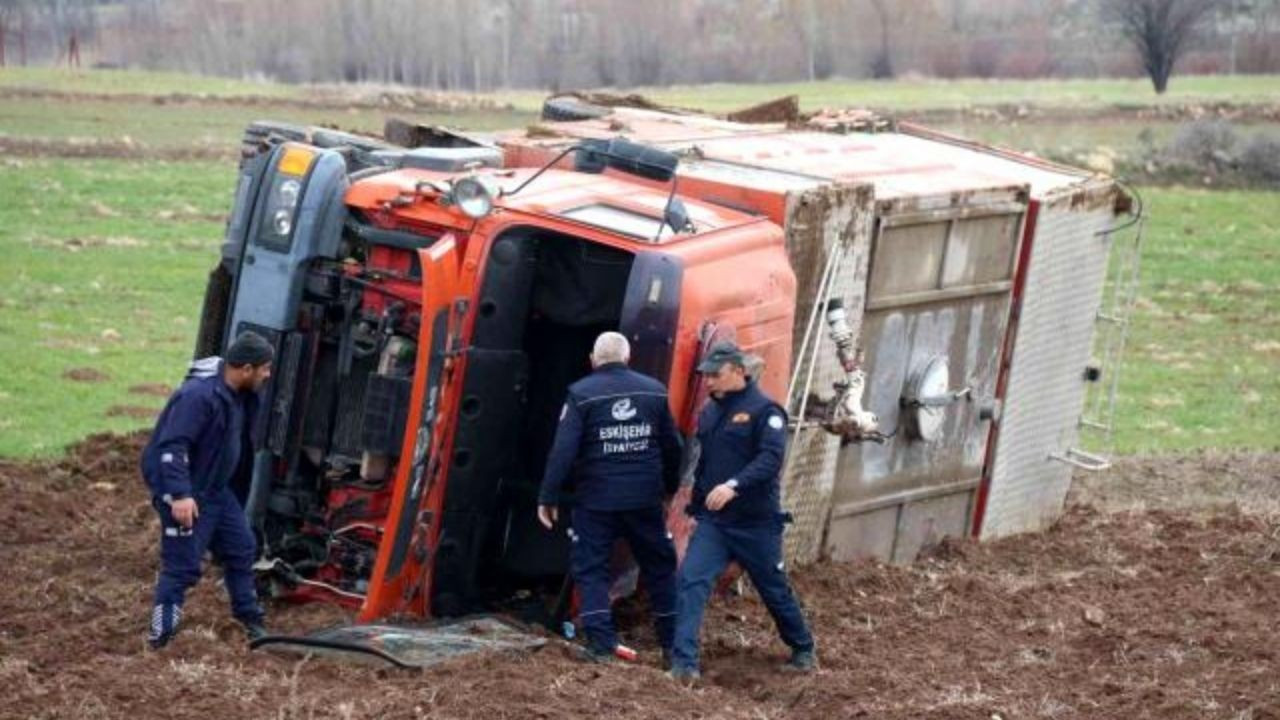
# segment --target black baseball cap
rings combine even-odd
[[[224,355],[225,362],[229,365],[238,367],[248,365],[257,367],[273,361],[274,355],[274,350],[270,343],[260,335],[252,331],[245,331],[239,335],[227,349]]]
[[[715,344],[697,367],[698,373],[717,373],[724,364],[729,363],[745,368],[745,353],[734,343],[730,341],[723,341]]]

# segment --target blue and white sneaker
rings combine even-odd
[[[154,605],[152,613],[148,640],[148,644],[152,650],[158,650],[166,646],[177,633],[182,617],[182,605]]]

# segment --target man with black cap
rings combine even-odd
[[[257,414],[257,392],[270,376],[274,350],[264,338],[250,331],[237,336],[222,358],[210,357],[193,361],[184,383],[174,393],[159,416],[151,438],[142,455],[142,473],[161,521],[161,568],[155,590],[148,641],[153,650],[165,646],[179,629],[185,592],[200,579],[202,558],[209,549],[221,563],[234,617],[242,623],[250,640],[265,635],[262,609],[257,599],[252,568],[256,555],[256,544],[243,510],[249,462],[252,453],[251,426]]]
[[[691,501],[687,511],[698,520],[679,573],[676,629],[671,676],[687,681],[699,677],[699,636],[702,617],[715,582],[732,560],[744,569],[762,598],[791,654],[783,670],[808,672],[816,665],[813,639],[786,577],[782,555],[782,533],[786,518],[781,509],[779,479],[786,448],[787,422],[786,410],[764,395],[746,373],[746,356],[734,343],[724,342],[715,345],[699,366],[712,399],[699,416],[697,434],[700,450]]]

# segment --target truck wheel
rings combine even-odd
[[[323,148],[335,148],[349,147],[366,152],[397,149],[392,145],[376,139],[342,131],[319,128],[311,128],[310,139],[311,144]]]
[[[569,122],[593,119],[605,116],[611,112],[608,108],[588,103],[574,96],[567,95],[548,98],[544,103],[540,119],[556,122]]]
[[[347,151],[348,163],[352,170],[383,164],[369,159],[368,154],[379,151],[395,149],[393,146],[376,139],[342,131],[316,127],[307,127],[283,123],[257,121],[247,127],[242,138],[241,163],[256,157],[280,141],[295,141],[302,142],[321,148]]]
[[[312,127],[310,142],[317,147],[335,150],[344,156],[348,173],[356,172],[375,167],[385,167],[386,161],[373,155],[375,152],[401,149],[376,139],[342,131]]]
[[[242,161],[250,159],[257,156],[272,145],[272,138],[294,141],[307,141],[308,137],[307,129],[301,126],[283,123],[263,121],[257,121],[250,124],[245,130],[242,137],[241,154]]]

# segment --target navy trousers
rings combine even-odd
[[[211,551],[221,562],[224,573],[224,582],[230,597],[233,615],[242,622],[261,623],[263,611],[257,600],[252,565],[256,556],[256,544],[242,507],[230,489],[225,489],[211,497],[197,500],[198,518],[191,529],[183,528],[173,519],[169,505],[156,499],[155,506],[161,518],[161,568],[155,591],[151,630],[152,638],[172,634],[180,621],[185,594],[201,578],[201,564],[206,551]]]
[[[786,576],[782,556],[782,528],[778,525],[751,527],[721,526],[710,520],[702,520],[698,524],[690,541],[680,570],[676,629],[673,651],[673,667],[698,670],[700,629],[706,605],[717,580],[731,561],[736,561],[746,572],[772,617],[783,641],[794,650],[813,650],[814,642]]]
[[[664,649],[670,648],[674,632],[676,553],[672,540],[666,529],[664,511],[660,505],[650,508],[622,511],[599,511],[576,507],[572,513],[571,573],[580,595],[580,619],[589,644],[597,652],[611,652],[618,642],[612,619],[609,592],[611,584],[610,561],[615,541],[619,538],[625,539],[639,567],[641,582],[649,597],[659,642]]]

